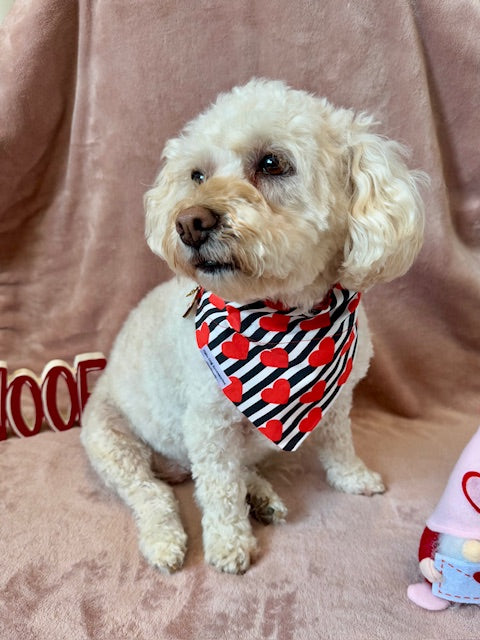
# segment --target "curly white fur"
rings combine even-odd
[[[180,136],[167,142],[164,153],[165,163],[154,187],[145,195],[147,243],[181,276],[153,290],[132,313],[117,338],[106,369],[86,406],[81,437],[94,468],[133,510],[139,530],[141,551],[152,564],[168,572],[182,565],[187,542],[171,487],[154,475],[151,464],[152,450],[170,461],[169,472],[175,465],[181,476],[191,470],[202,514],[205,559],[219,570],[235,573],[246,571],[257,548],[249,520],[249,510],[262,522],[283,522],[287,511],[269,483],[254,468],[275,447],[247,422],[216,385],[196,347],[192,317],[182,318],[186,305],[185,295],[197,283],[225,298],[239,302],[262,298],[279,299],[287,305],[309,310],[339,280],[345,287],[361,289],[401,275],[409,268],[421,245],[424,215],[416,186],[418,176],[405,167],[402,147],[371,132],[371,118],[333,107],[326,101],[274,81],[254,80],[219,97],[213,106],[187,125]],[[335,404],[312,435],[331,485],[343,491],[368,494],[384,491],[379,475],[368,470],[353,450],[349,415],[354,385],[366,374],[372,351],[365,313],[359,309],[359,342],[353,372]],[[206,243],[194,248],[181,240],[176,223],[181,213],[194,205],[214,211],[219,222]],[[283,160],[285,171],[274,177],[259,170],[259,159],[270,153]],[[203,260],[220,266],[211,270],[199,267]],[[200,171],[205,181],[192,181],[192,171]]]

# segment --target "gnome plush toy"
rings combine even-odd
[[[427,521],[419,546],[419,569],[427,581],[408,586],[408,597],[416,604],[428,610],[441,610],[447,608],[452,602],[480,604],[480,427],[462,452],[451,474],[444,492],[433,513]]]

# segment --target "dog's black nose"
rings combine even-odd
[[[207,239],[210,233],[218,224],[219,216],[209,209],[201,206],[193,206],[184,210],[177,216],[176,223],[176,230],[182,241],[185,245],[197,248],[201,246]]]

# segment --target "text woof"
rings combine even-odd
[[[106,365],[106,358],[100,353],[86,353],[75,356],[73,368],[62,360],[52,360],[44,368],[40,378],[28,369],[18,369],[9,378],[6,362],[0,360],[0,441],[7,438],[7,425],[19,437],[28,437],[38,434],[44,421],[55,431],[66,431],[81,420],[82,413],[89,396],[88,378],[90,374],[102,371]],[[62,391],[66,392],[67,414],[63,415],[59,407],[59,390]],[[33,417],[25,418],[27,402],[33,411]]]

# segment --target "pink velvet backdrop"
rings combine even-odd
[[[0,335],[0,351],[11,367],[29,366],[38,371],[51,356],[70,358],[81,350],[107,350],[126,312],[149,289],[168,274],[165,267],[150,254],[143,239],[142,195],[155,176],[164,142],[219,93],[254,76],[279,77],[296,86],[328,96],[335,103],[373,112],[381,123],[380,131],[412,148],[411,166],[424,168],[432,177],[431,190],[424,194],[427,206],[427,237],[423,254],[407,278],[370,293],[371,319],[381,347],[370,382],[400,409],[421,412],[426,400],[445,398],[459,406],[475,397],[480,382],[467,372],[477,367],[480,338],[475,312],[479,300],[478,157],[477,144],[479,97],[474,81],[479,62],[473,2],[442,3],[442,12],[430,3],[354,3],[334,12],[332,3],[227,3],[145,2],[133,11],[128,2],[117,2],[108,8],[92,3],[18,2],[7,23],[2,56],[2,169],[0,193],[2,331]],[[462,367],[443,367],[442,376],[437,375],[438,360],[453,363],[461,359]],[[417,316],[429,315],[427,327]],[[451,393],[452,375],[458,391]]]
[[[399,140],[412,149],[410,164],[431,174],[431,188],[424,190],[427,218],[425,247],[408,276],[366,294],[377,356],[358,396],[355,430],[360,452],[388,478],[389,494],[371,501],[335,494],[326,488],[313,461],[308,462],[298,484],[282,486],[293,515],[291,523],[277,531],[261,530],[265,559],[245,579],[220,578],[202,567],[198,522],[189,486],[180,488],[193,545],[184,574],[169,579],[155,574],[139,559],[131,517],[88,473],[76,430],[63,434],[43,433],[25,442],[14,438],[0,444],[2,474],[0,537],[1,574],[0,623],[4,638],[136,638],[241,637],[262,638],[376,638],[403,637],[478,638],[478,609],[454,609],[433,620],[404,600],[404,587],[417,576],[415,561],[417,538],[456,457],[480,420],[480,155],[477,150],[480,127],[480,8],[476,0],[323,2],[280,0],[221,2],[216,0],[77,2],[73,0],[17,0],[0,33],[0,357],[10,368],[28,367],[39,374],[47,361],[89,351],[107,351],[128,310],[152,287],[169,276],[167,268],[149,252],[144,240],[142,195],[154,179],[164,142],[218,94],[256,75],[284,79],[292,85],[327,96],[333,103],[375,113],[381,133]],[[125,582],[144,603],[136,607],[126,591],[117,600],[113,594]],[[189,584],[212,595],[188,605]],[[257,612],[283,611],[280,625]],[[359,544],[363,561],[355,571],[353,551]],[[295,535],[308,542],[299,559]],[[186,597],[185,608],[177,610],[178,598]],[[341,539],[343,552],[339,560],[336,542]],[[225,609],[225,592],[234,604]],[[58,611],[55,625],[48,612]]]

